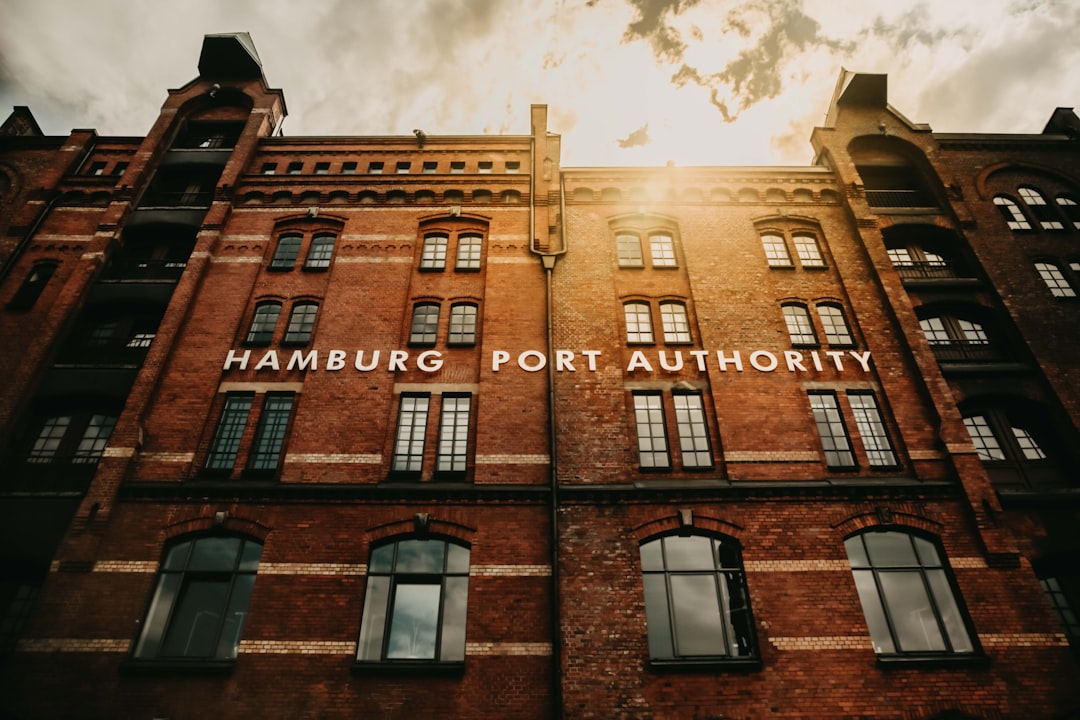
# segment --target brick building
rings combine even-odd
[[[1080,178],[1076,115],[1060,108],[1040,135],[936,134],[887,105],[885,76],[843,73],[809,167],[565,168],[543,106],[533,106],[526,136],[283,137],[284,94],[268,86],[248,35],[206,36],[196,79],[171,92],[147,137],[44,136],[27,108],[16,108],[0,134],[0,372],[8,379],[0,397],[3,710],[11,718],[391,717],[500,718],[1068,718],[1080,713],[1076,657],[1080,572],[1077,491],[1080,372],[1076,347]]]

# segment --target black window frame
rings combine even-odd
[[[260,347],[269,346],[273,341],[284,304],[278,300],[263,300],[256,303],[244,342],[244,346]],[[270,318],[272,314],[272,322]]]
[[[466,476],[469,462],[470,432],[473,409],[472,395],[468,393],[444,393],[440,397],[439,427],[437,437],[434,469],[436,476],[458,478]]]
[[[280,471],[283,462],[288,435],[296,405],[296,392],[266,392],[260,411],[259,419],[246,461],[245,474],[254,475],[273,475]]]
[[[632,397],[638,464],[638,469],[643,472],[668,471],[672,470],[672,461],[671,444],[668,435],[663,395],[661,391],[633,391]]]
[[[816,330],[809,309],[806,304],[799,302],[786,302],[781,305],[782,314],[791,345],[795,347],[811,348],[820,346]]]
[[[279,271],[284,272],[293,270],[299,256],[304,237],[300,232],[285,232],[280,235],[270,263],[267,269],[271,271]]]
[[[397,417],[395,424],[394,442],[391,454],[391,472],[395,477],[418,478],[423,471],[426,446],[427,430],[431,407],[431,393],[402,393],[399,397]]]
[[[318,317],[319,303],[312,300],[302,300],[294,303],[291,308],[284,335],[281,342],[282,346],[304,346],[311,343]]]
[[[827,468],[836,471],[849,471],[859,469],[851,436],[841,409],[837,392],[829,390],[815,390],[808,393],[812,416],[823,453]],[[815,399],[821,402],[820,406],[815,403]]]
[[[203,468],[204,473],[228,475],[232,473],[236,466],[243,438],[255,400],[255,392],[227,392],[212,436]]]
[[[312,272],[328,271],[331,265],[335,250],[337,237],[335,233],[325,232],[319,232],[314,234],[310,243],[303,268],[305,271]]]
[[[439,325],[441,314],[441,304],[437,302],[423,301],[414,304],[411,312],[408,345],[414,347],[434,347],[438,341]]]
[[[479,324],[479,305],[474,302],[456,302],[451,304],[448,325],[447,346],[472,346],[476,344]]]

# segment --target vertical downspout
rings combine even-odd
[[[536,248],[535,227],[536,158],[534,133],[530,140],[530,210],[529,215],[530,251],[539,257],[545,273],[545,326],[546,338],[549,432],[550,514],[551,536],[551,587],[552,703],[554,720],[560,720],[563,716],[562,668],[561,655],[561,615],[559,533],[558,456],[555,392],[553,321],[552,277],[557,258],[566,253],[565,230],[565,206],[563,176],[559,170],[560,213],[559,224],[561,247],[558,252],[541,252]]]

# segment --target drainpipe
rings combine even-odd
[[[530,140],[530,208],[529,212],[530,252],[538,256],[545,274],[546,320],[546,337],[549,432],[551,559],[552,668],[552,691],[553,719],[560,720],[563,716],[561,637],[560,554],[558,475],[558,452],[555,392],[552,282],[553,272],[557,259],[567,252],[565,226],[565,200],[563,176],[560,169],[559,185],[560,199],[560,250],[553,252],[542,252],[536,247],[535,226],[536,159],[535,158],[535,134]]]

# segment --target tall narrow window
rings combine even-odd
[[[27,456],[27,462],[37,464],[52,463],[60,454],[60,449],[73,419],[70,415],[64,416],[53,416],[46,419],[39,430]]]
[[[688,343],[692,341],[689,322],[685,304],[678,302],[664,302],[659,305],[665,343]]]
[[[817,309],[828,344],[835,347],[850,347],[854,345],[854,340],[841,308],[831,304],[822,304],[817,306]]]
[[[357,662],[420,663],[462,663],[465,657],[465,637],[470,557],[469,548],[454,541],[431,538],[408,538],[373,548],[368,564],[367,583],[357,654]]]
[[[442,395],[442,404],[436,461],[436,473],[462,473],[466,471],[471,395]]]
[[[1028,187],[1021,187],[1017,189],[1021,198],[1037,219],[1041,228],[1045,230],[1063,230],[1064,226],[1051,207],[1040,192],[1034,188]]]
[[[651,320],[651,311],[648,303],[640,302],[629,302],[624,304],[624,311],[627,333],[627,343],[653,343],[654,339]]]
[[[245,343],[249,345],[266,345],[271,344],[282,307],[281,302],[273,301],[257,303],[248,334],[245,339]]]
[[[1012,230],[1031,230],[1031,224],[1015,202],[1010,198],[1000,195],[993,198],[993,202],[999,209],[1008,227]]]
[[[424,237],[421,258],[420,269],[425,270],[441,270],[445,268],[447,251],[448,237],[445,235],[428,235]]]
[[[413,309],[410,332],[409,343],[415,345],[434,345],[437,339],[440,305],[433,303],[418,303]]]
[[[303,166],[302,162],[295,161],[289,163],[287,169],[287,174],[302,174]]]
[[[792,304],[786,304],[781,307],[791,342],[793,346],[816,346],[818,342],[808,309],[804,305]]]
[[[938,547],[928,539],[903,531],[867,531],[845,540],[845,547],[875,652],[880,656],[941,656],[976,653],[976,648],[966,619],[957,600],[957,594]]]
[[[671,466],[665,427],[662,397],[659,393],[633,393],[638,446],[639,464],[642,469],[665,469]]]
[[[334,234],[316,234],[312,240],[304,267],[305,270],[320,270],[329,268],[333,254],[336,238]]]
[[[736,541],[727,537],[692,534],[688,536],[668,535],[645,542],[640,546],[649,654],[654,661],[753,661],[757,655],[757,645],[740,549]]]
[[[675,267],[677,264],[673,239],[670,235],[662,234],[654,234],[649,237],[651,256],[653,267]]]
[[[96,464],[102,457],[117,420],[115,415],[108,413],[76,411],[67,414],[50,416],[43,421],[26,455],[26,462],[32,464],[53,464],[68,463],[82,465]]]
[[[713,462],[703,402],[701,394],[678,392],[673,397],[683,468],[708,468],[713,466]]]
[[[467,303],[458,303],[451,306],[447,341],[448,345],[473,345],[476,341],[477,319],[478,308],[475,304]]]
[[[850,438],[843,420],[835,392],[810,392],[809,397],[815,423],[825,456],[827,467],[838,469],[849,469],[855,467],[855,458],[851,448]]]
[[[304,302],[294,304],[282,343],[286,345],[304,345],[311,341],[318,310],[318,304],[310,302]]]
[[[266,397],[248,463],[248,469],[256,471],[276,470],[278,466],[284,444],[286,432],[294,401],[294,393],[269,393]]]
[[[226,395],[226,401],[213,438],[205,469],[213,471],[231,471],[234,467],[243,433],[246,426],[254,397],[252,393],[231,394]]]
[[[863,446],[867,454],[869,466],[879,468],[892,468],[898,465],[897,457],[889,438],[883,417],[873,394],[863,392],[861,393],[849,393],[848,397]]]
[[[782,236],[774,234],[762,234],[761,239],[767,262],[770,267],[792,267],[792,262],[785,242]]]
[[[815,236],[808,233],[797,233],[793,235],[793,242],[802,267],[824,267],[825,263]]]
[[[401,395],[392,463],[392,471],[404,473],[419,473],[422,469],[430,397],[426,395]]]
[[[102,456],[117,420],[115,416],[103,414],[91,414],[71,458],[72,463],[81,464],[96,464]]]
[[[1056,198],[1057,205],[1074,230],[1080,230],[1080,206],[1073,198],[1063,195],[1061,195]]]
[[[463,235],[458,238],[458,246],[456,264],[456,270],[473,270],[480,269],[481,265],[482,239],[479,235]]]
[[[229,661],[236,658],[263,546],[255,540],[232,536],[210,536],[184,540],[174,544],[167,550],[159,572],[153,597],[135,651],[135,658],[143,660]]]
[[[976,448],[979,459],[984,462],[1005,460],[1005,455],[985,416],[979,415],[965,417],[963,421]]]
[[[643,260],[641,242],[639,236],[631,234],[621,234],[616,236],[616,240],[618,259],[618,265],[621,267],[643,267]]]
[[[9,302],[6,307],[11,310],[25,310],[31,308],[37,301],[58,265],[54,262],[42,262],[34,265],[32,269]]]
[[[1065,298],[1069,298],[1076,297],[1076,292],[1057,265],[1047,262],[1035,262],[1035,268],[1041,278],[1054,297]]]
[[[270,264],[269,269],[274,270],[292,270],[294,266],[299,253],[302,241],[302,236],[298,234],[287,234],[280,237],[275,253]]]

